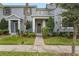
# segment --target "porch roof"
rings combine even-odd
[[[53,17],[55,15],[30,15],[33,17],[47,17],[52,16]]]
[[[13,14],[14,15],[11,15],[5,18],[8,19],[22,19],[18,16]]]

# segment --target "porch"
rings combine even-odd
[[[10,15],[12,16],[7,17],[8,22],[8,26],[9,34],[14,35],[16,35],[18,31],[21,32],[22,30],[21,26],[22,28],[22,19],[19,17],[15,15]]]

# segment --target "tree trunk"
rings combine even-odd
[[[28,10],[28,3],[26,3],[26,7],[24,9],[24,19],[25,29],[26,27],[27,20]],[[26,28],[26,30],[27,30],[27,29]]]
[[[75,48],[77,35],[77,26],[78,25],[74,24],[74,28],[73,37],[72,48],[72,56],[76,55],[75,54]]]

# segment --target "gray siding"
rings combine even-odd
[[[11,12],[13,13],[10,14],[14,14],[20,17],[20,18],[24,19],[24,9],[22,8],[11,8]]]

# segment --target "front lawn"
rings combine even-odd
[[[71,53],[54,53],[42,52],[10,52],[4,51],[6,52],[2,51],[0,52],[0,56],[71,56]],[[79,56],[79,54],[75,54],[75,56]]]
[[[72,45],[72,39],[64,37],[59,37],[55,36],[57,37],[49,37],[44,39],[45,44],[50,45]],[[79,39],[76,40],[76,45],[79,45]]]
[[[0,52],[0,56],[56,56],[61,54],[53,53],[41,52]]]
[[[13,45],[24,44],[29,45],[33,45],[35,40],[35,37],[28,37],[16,36],[12,36],[8,37],[0,39],[0,45]]]

